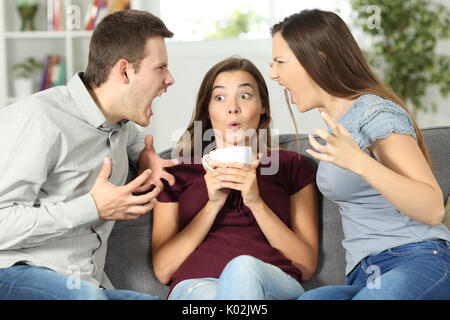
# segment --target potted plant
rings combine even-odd
[[[438,87],[445,98],[450,91],[450,56],[446,54],[441,55],[436,52],[437,41],[450,38],[450,10],[444,5],[434,1],[424,0],[411,0],[407,1],[399,0],[351,0],[352,8],[359,15],[357,23],[361,26],[364,32],[372,36],[372,48],[370,52],[366,52],[369,62],[376,70],[381,71],[381,77],[387,85],[409,105],[411,112],[415,117],[418,111],[425,112],[437,110],[436,103],[425,97],[428,89],[432,85]],[[376,17],[379,23],[373,23]]]
[[[34,18],[38,9],[38,6],[35,1],[29,1],[23,0],[18,3],[18,4],[17,8],[21,17],[22,20],[21,31],[34,31],[35,29],[34,22]]]
[[[33,77],[37,71],[42,69],[42,64],[32,57],[31,57],[20,63],[14,64],[13,68],[15,75],[13,86],[14,86],[14,93],[17,98],[21,98],[30,95],[34,92],[34,81]]]

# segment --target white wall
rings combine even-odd
[[[231,39],[227,40],[207,40],[199,42],[167,42],[169,61],[169,69],[175,78],[175,82],[162,97],[155,100],[153,107],[154,115],[151,119],[149,127],[145,128],[145,132],[153,134],[155,139],[155,148],[158,152],[174,146],[180,134],[180,130],[184,130],[190,121],[195,104],[195,100],[200,83],[205,73],[216,63],[232,55],[237,55],[251,60],[259,69],[266,79],[269,90],[271,105],[271,113],[273,121],[273,129],[278,129],[280,133],[294,133],[294,127],[285,100],[282,88],[268,77],[270,70],[268,63],[271,59],[271,39],[259,40],[246,40]],[[450,95],[446,98],[441,97],[438,91],[433,89],[427,95],[438,103],[438,113],[418,114],[419,127],[444,126],[450,125]],[[300,133],[312,133],[315,127],[326,128],[317,110],[300,115],[293,104],[293,109]],[[450,52],[450,42],[440,45],[439,52]]]

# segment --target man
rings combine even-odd
[[[0,160],[0,299],[154,299],[151,295],[113,289],[103,270],[105,261],[107,239],[116,220],[136,219],[151,210],[162,187],[161,177],[173,184],[175,179],[163,169],[175,165],[176,161],[160,159],[154,150],[152,136],[145,137],[134,123],[147,127],[152,113],[151,107],[153,99],[165,92],[175,82],[168,70],[168,62],[164,38],[173,36],[160,19],[147,12],[128,10],[114,13],[104,18],[94,32],[91,40],[88,65],[85,73],[76,74],[66,86],[57,87],[35,94],[24,100],[0,110],[0,147],[2,154]],[[130,161],[140,173],[136,179],[125,185]]]

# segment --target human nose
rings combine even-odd
[[[241,110],[236,101],[234,101],[228,108],[228,114],[239,114]]]
[[[271,66],[271,72],[270,70],[269,77],[270,79],[275,81],[277,80],[279,76],[278,77],[278,73],[275,68],[273,63],[269,63],[270,68]]]
[[[170,72],[171,71],[167,71],[167,75],[165,79],[164,83],[166,87],[173,85],[175,80],[174,79]]]

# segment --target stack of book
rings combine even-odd
[[[47,0],[47,27],[48,31],[65,31],[65,15],[66,5],[65,0]]]
[[[87,12],[85,19],[85,30],[94,30],[96,25],[100,22],[103,17],[113,12],[128,9],[130,8],[130,0],[92,0],[89,4]]]
[[[93,30],[95,27],[104,16],[113,12],[130,8],[130,0],[90,0],[87,9],[85,17],[85,30]],[[69,2],[65,0],[47,0],[47,27],[48,31],[62,31],[66,30],[66,11]]]
[[[62,58],[57,55],[52,54],[47,56],[44,61],[45,62],[40,90],[44,90],[52,87],[62,85],[65,83],[66,71],[66,67],[65,62]]]

